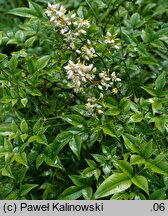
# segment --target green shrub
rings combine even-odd
[[[8,10],[8,16],[16,21],[0,29],[0,112],[0,199],[104,199],[135,200],[166,199],[168,195],[168,152],[167,148],[168,138],[168,112],[167,65],[168,27],[166,23],[168,7],[167,1],[162,0],[162,4],[150,0],[146,1],[97,0],[93,1],[61,1],[67,9],[54,1],[46,5],[47,1],[30,1],[26,4],[16,3],[15,8]]]

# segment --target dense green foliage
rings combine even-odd
[[[94,0],[50,1],[51,4],[61,3],[68,11],[60,10],[63,15],[58,16],[56,21],[50,20],[50,9],[47,5],[48,1],[44,0],[29,1],[13,0],[0,0],[1,12],[0,16],[2,23],[0,27],[0,183],[0,199],[113,199],[118,200],[151,199],[168,199],[168,193],[168,67],[168,0],[137,0],[133,1],[113,0]],[[62,19],[67,17],[71,24],[65,24]],[[73,75],[79,71],[84,74],[80,75]],[[74,38],[67,39],[73,35]]]

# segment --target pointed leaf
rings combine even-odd
[[[133,174],[133,168],[130,164],[129,162],[122,160],[118,160],[117,162],[122,172],[126,174],[129,178],[133,177],[134,172]]]
[[[154,162],[146,162],[145,165],[146,168],[150,169],[155,172],[160,174],[165,175],[167,176],[168,174],[168,165],[165,164],[167,163],[160,162],[156,162],[152,161]]]
[[[33,189],[39,185],[36,184],[24,184],[26,185],[22,185],[19,191],[19,195],[21,196],[25,196],[27,194]]]
[[[132,155],[131,156],[130,160],[131,164],[144,164],[145,162],[145,160],[142,156],[134,154]]]
[[[156,90],[158,93],[162,91],[166,83],[166,76],[165,72],[164,72],[160,74],[156,80],[155,83]]]
[[[142,175],[138,175],[132,178],[132,182],[138,187],[145,191],[148,195],[149,194],[148,183],[147,179],[143,176]]]
[[[9,165],[5,165],[7,166],[3,167],[1,171],[2,171],[2,176],[8,176],[10,178],[16,179],[15,178],[12,173],[11,167]]]
[[[151,156],[153,153],[154,152],[153,147],[153,141],[151,140],[150,142],[144,143],[140,150],[141,154],[144,158],[148,158],[151,157]]]
[[[46,157],[45,154],[39,154],[36,159],[36,169],[38,169],[45,160]]]
[[[74,186],[70,186],[69,188],[65,189],[63,193],[57,198],[60,200],[75,200],[79,198],[82,194],[82,189],[83,189],[82,187]]]
[[[108,135],[109,135],[118,139],[116,131],[114,125],[112,123],[108,123],[110,124],[106,124],[108,125],[106,126],[101,127],[103,128],[103,132]]]
[[[127,189],[131,186],[132,182],[131,181],[128,177],[128,176],[122,173],[116,173],[110,176],[99,186],[94,195],[94,199],[97,199],[108,196],[112,194],[118,193]]]
[[[137,147],[137,145],[139,142],[138,143],[139,140],[135,137],[131,135],[127,134],[122,134],[122,136],[124,140],[125,144],[127,147],[128,148],[133,152],[136,153],[140,152],[139,151]]]
[[[45,68],[47,65],[50,59],[50,56],[45,56],[41,57],[41,58],[37,60],[36,65],[37,70],[39,71]]]
[[[27,133],[28,129],[28,125],[26,121],[24,120],[26,119],[22,119],[20,126],[20,128],[23,133]]]
[[[11,9],[8,13],[18,16],[27,18],[38,17],[39,15],[33,10],[29,8],[21,7],[19,8],[17,8]]]
[[[80,154],[82,141],[81,136],[77,134],[78,135],[74,135],[74,136],[69,143],[69,145],[71,149],[78,159],[80,159]]]
[[[160,189],[153,191],[151,195],[149,196],[149,200],[165,200],[166,198],[166,190],[167,189],[164,188]]]
[[[14,70],[16,70],[18,64],[18,60],[17,60],[16,56],[12,56],[12,57],[9,62],[9,68],[12,73]]]
[[[83,196],[85,200],[91,200],[93,193],[92,187],[88,186],[82,189],[82,196]]]
[[[24,165],[24,166],[28,167],[27,158],[26,153],[24,152],[20,153],[16,153],[13,157],[12,160],[14,160],[20,164]]]
[[[72,138],[73,137],[72,133],[68,131],[64,131],[57,135],[55,139],[51,145],[51,150],[53,154],[58,154],[67,143],[69,143],[69,142]]]
[[[63,116],[61,118],[63,119],[74,126],[76,126],[80,128],[82,128],[86,126],[86,122],[84,118],[79,115],[73,114],[69,115]]]

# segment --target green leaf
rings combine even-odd
[[[33,133],[36,134],[38,133],[40,128],[41,128],[41,121],[42,119],[41,118],[39,119],[38,120],[34,125],[33,128]]]
[[[70,186],[70,187],[64,190],[62,194],[57,198],[60,200],[75,200],[79,198],[82,194],[82,189],[83,189],[82,187],[74,186]]]
[[[152,161],[154,162],[147,162],[145,163],[145,167],[152,170],[152,171],[160,174],[165,175],[167,176],[168,174],[168,165],[165,164],[167,163],[160,162],[156,162]]]
[[[132,178],[132,182],[138,187],[145,191],[148,195],[149,194],[148,183],[147,179],[143,176],[142,175],[138,175]]]
[[[137,147],[137,146],[139,142],[138,138],[135,137],[129,134],[122,134],[122,136],[124,140],[125,144],[131,151],[135,153],[139,153],[139,151]]]
[[[159,189],[152,192],[149,197],[149,200],[165,200],[166,198],[166,189],[164,188],[160,189]]]
[[[119,104],[119,108],[124,112],[128,112],[130,109],[130,104],[131,106],[130,99],[128,99],[124,97],[124,98],[121,99]]]
[[[36,141],[38,144],[42,144],[47,145],[47,140],[45,135],[43,134],[41,135],[35,135],[30,137],[27,142],[29,143],[34,142]]]
[[[156,92],[157,90],[158,94],[162,91],[166,83],[166,75],[164,71],[163,73],[161,73],[158,77],[155,82]]]
[[[144,158],[148,158],[152,156],[151,155],[154,153],[153,144],[153,140],[152,140],[148,142],[143,144],[140,150],[141,154]]]
[[[85,159],[89,167],[93,168],[97,168],[97,164],[92,160],[89,159]]]
[[[39,185],[37,184],[26,184],[22,185],[19,191],[19,195],[21,196],[25,196],[27,194],[33,189]]]
[[[46,157],[45,154],[39,154],[36,159],[36,168],[38,169],[45,160]]]
[[[140,16],[138,13],[134,13],[131,17],[129,21],[130,24],[132,28],[139,28],[142,24],[143,26],[143,21],[141,21]]]
[[[29,8],[30,8],[35,11],[39,18],[41,18],[43,15],[43,11],[42,7],[38,4],[32,1],[29,1]]]
[[[25,33],[23,31],[19,30],[15,33],[15,37],[17,41],[17,42],[22,43],[24,42],[26,37],[25,38]]]
[[[142,37],[143,41],[147,43],[151,42],[155,39],[156,39],[155,33],[153,29],[148,26],[147,26],[145,30],[146,31],[142,31]]]
[[[37,17],[40,16],[36,13],[37,12],[29,8],[21,7],[19,8],[15,8],[8,11],[8,13],[18,16],[28,18]]]
[[[11,128],[13,133],[16,133],[18,129],[18,127],[15,121],[13,119],[12,121]]]
[[[4,138],[4,150],[9,151],[7,152],[12,152],[13,148],[13,143],[12,145],[11,141],[6,138]]]
[[[151,95],[153,96],[157,96],[157,93],[155,89],[149,86],[143,86],[145,87],[140,87],[143,89]]]
[[[72,133],[68,131],[64,131],[57,135],[53,142],[54,143],[49,144],[52,146],[50,147],[49,147],[54,155],[58,154],[67,143],[70,143],[68,142],[72,139],[73,135]]]
[[[71,115],[62,116],[61,118],[74,126],[76,126],[80,128],[86,127],[86,122],[84,118],[79,115],[75,114],[71,114]]]
[[[18,199],[19,191],[18,189],[14,190],[4,199],[9,200],[17,200]]]
[[[128,123],[137,122],[141,122],[143,118],[143,117],[142,113],[136,113],[132,115],[131,114],[130,120],[129,118]]]
[[[102,126],[103,132],[108,135],[109,135],[118,139],[116,131],[114,126],[113,123],[108,123],[107,126]]]
[[[85,117],[90,117],[90,116],[89,112],[85,105],[76,105],[72,106],[72,108],[73,109],[80,114]]]
[[[64,170],[64,168],[61,162],[58,157],[57,155],[54,159],[53,159],[47,156],[45,158],[45,163],[50,166],[52,167],[56,167],[56,168]]]
[[[91,154],[97,162],[101,163],[102,166],[105,162],[105,157],[103,155],[97,154]]]
[[[122,160],[118,160],[117,162],[122,172],[128,176],[130,178],[132,178],[134,173],[133,171],[133,167],[131,166],[129,162]]]
[[[19,169],[15,170],[14,172],[15,182],[18,184],[22,183],[24,180],[27,170],[28,169],[24,166],[19,166]]]
[[[91,200],[93,193],[92,187],[88,186],[82,189],[82,196],[83,196],[85,200]]]
[[[81,176],[77,175],[69,175],[69,177],[73,183],[77,186],[81,187],[85,187],[87,183],[87,182],[86,178],[82,178]]]
[[[39,71],[45,68],[47,65],[50,59],[50,56],[46,55],[48,56],[44,56],[37,60],[36,64],[35,65],[38,71]]]
[[[27,133],[28,131],[28,125],[26,121],[24,120],[26,119],[22,119],[20,126],[20,128],[23,133]]]
[[[135,164],[144,164],[145,162],[145,160],[142,156],[133,154],[132,156],[131,154],[130,163],[134,165]]]
[[[113,174],[103,181],[96,191],[94,195],[94,199],[98,199],[104,197],[117,193],[122,192],[120,191],[124,191],[129,188],[131,188],[130,187],[132,183],[128,176],[122,173],[117,173]]]
[[[80,157],[81,147],[82,141],[81,136],[77,134],[78,135],[74,135],[74,137],[70,140],[69,145],[72,151],[80,161]]]
[[[100,169],[97,168],[92,166],[93,167],[88,167],[83,170],[82,175],[83,178],[89,178],[93,176],[94,176],[97,181],[98,181],[99,178],[101,173]]]
[[[27,167],[28,169],[27,157],[25,152],[21,152],[23,153],[17,153],[13,156],[12,160],[14,160],[20,164],[21,164]]]
[[[13,55],[9,62],[9,68],[11,72],[14,72],[16,70],[18,63],[17,57],[14,55]]]
[[[168,122],[168,115],[164,115],[163,113],[163,115],[153,118],[153,119],[155,123],[155,127],[163,134],[164,134],[166,129],[166,125]]]
[[[33,36],[29,38],[24,42],[25,47],[27,48],[31,47],[36,40],[37,38],[37,36]]]
[[[27,98],[23,98],[22,97],[21,102],[24,108],[26,107],[28,100]]]
[[[143,57],[142,57],[138,60],[143,64],[150,65],[159,66],[158,60],[152,56],[145,56]]]
[[[111,108],[107,110],[105,114],[108,115],[112,116],[116,116],[120,114],[120,109],[118,107],[115,106],[111,107]]]
[[[11,167],[9,165],[5,165],[7,166],[3,167],[1,171],[2,171],[2,176],[6,176],[10,178],[15,179],[14,175],[12,173]]]

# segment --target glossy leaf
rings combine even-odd
[[[36,184],[26,184],[22,185],[19,191],[19,195],[22,196],[24,196],[28,193],[33,189],[39,185]]]
[[[85,200],[91,200],[93,193],[92,187],[88,186],[82,189],[82,196],[83,196]]]
[[[138,153],[139,151],[137,146],[138,142],[137,143],[138,139],[137,138],[131,135],[127,134],[123,134],[122,136],[124,140],[125,144],[127,147],[128,148],[134,153]]]
[[[168,173],[168,165],[165,164],[167,163],[159,162],[146,162],[145,164],[146,168],[150,169],[154,172],[164,175],[166,175],[167,177]]]
[[[37,70],[39,71],[45,68],[47,65],[50,59],[50,56],[45,56],[41,57],[41,58],[37,60],[36,65]]]
[[[143,176],[142,175],[138,175],[132,178],[132,182],[138,187],[145,191],[148,195],[149,194],[148,183],[147,179]]]
[[[122,173],[115,173],[117,174],[113,174],[103,181],[96,191],[94,195],[94,199],[98,199],[104,197],[117,193],[122,192],[120,191],[124,191],[129,188],[131,188],[130,187],[132,183],[128,176]]]
[[[81,197],[82,193],[82,187],[74,186],[70,186],[70,187],[64,190],[62,194],[57,198],[60,200],[75,200]]]
[[[133,174],[133,168],[129,162],[123,160],[122,162],[122,160],[118,160],[117,162],[122,172],[128,176],[129,178],[133,177],[134,172]]]
[[[27,18],[38,17],[38,14],[33,10],[29,8],[21,7],[19,8],[15,8],[10,10],[8,13],[18,16]]]
[[[72,133],[68,132],[69,131],[65,131],[63,132],[62,132],[56,136],[56,137],[51,145],[51,150],[53,151],[52,153],[56,155],[56,153],[57,155],[68,142],[69,144],[69,142],[72,138],[73,137]]]
[[[151,142],[144,143],[140,150],[141,151],[141,155],[145,158],[147,158],[152,157],[150,156],[154,153],[153,146],[153,140],[149,141]]]
[[[165,200],[166,198],[166,189],[162,188],[162,189],[155,190],[151,195],[150,193],[149,200]]]
[[[116,138],[118,138],[116,132],[114,125],[111,123],[110,123],[106,126],[101,127],[103,128],[103,132],[106,134]]]
[[[163,73],[161,73],[158,77],[155,82],[156,91],[159,93],[162,91],[166,83],[166,75],[163,71]]]
[[[74,126],[76,126],[80,128],[82,128],[86,126],[86,122],[84,118],[79,115],[75,114],[71,114],[71,115],[62,116],[61,118]]]
[[[77,134],[78,135],[76,135],[70,140],[69,145],[71,149],[78,159],[80,160],[80,156],[81,148],[82,141],[81,136]]]

